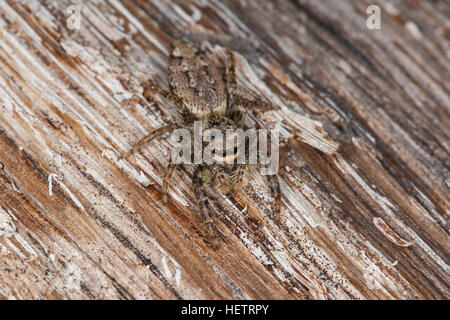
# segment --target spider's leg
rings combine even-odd
[[[174,124],[170,124],[153,130],[147,135],[140,140],[124,155],[119,158],[127,158],[139,150],[143,145],[160,136],[166,132],[170,132],[174,130],[175,128]]]
[[[219,246],[217,233],[215,228],[213,224],[213,219],[210,209],[213,207],[212,204],[213,199],[208,195],[207,188],[207,184],[202,177],[202,172],[203,168],[199,168],[194,173],[193,182],[195,186],[195,194],[198,201],[201,212],[205,221],[205,225],[207,226],[208,234],[208,239],[211,243],[214,249],[217,250]]]
[[[277,108],[259,99],[254,100],[250,100],[244,97],[238,93],[237,86],[237,80],[235,68],[235,58],[233,53],[229,50],[227,50],[227,62],[228,60],[226,77],[227,93],[228,100],[227,107],[227,113],[229,117],[233,119],[237,123],[241,123],[243,119],[243,115],[249,110],[255,110],[266,111],[271,110]]]
[[[259,99],[251,100],[241,96],[236,96],[235,101],[237,102],[235,102],[238,107],[239,108],[245,110],[252,110],[265,111],[274,110],[279,109],[278,108],[270,104]]]
[[[267,175],[266,178],[268,182],[271,195],[274,197],[275,201],[273,207],[273,215],[275,222],[278,222],[280,218],[281,202],[281,195],[279,183],[278,175]]]
[[[227,63],[228,61],[227,67],[226,80],[227,92],[228,100],[227,107],[227,111],[231,111],[234,105],[234,102],[237,90],[237,80],[235,70],[235,63],[234,54],[229,50],[227,50]]]
[[[163,179],[163,204],[166,205],[167,203],[167,197],[168,183],[177,165],[176,163],[171,160],[170,160],[169,164],[165,171],[165,173]]]
[[[167,90],[153,80],[149,78],[142,78],[144,85],[144,92],[143,94],[146,99],[150,100],[153,93],[158,93],[175,105],[178,109],[178,110],[182,110],[183,108],[183,101],[176,95],[170,91]]]

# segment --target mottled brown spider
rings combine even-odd
[[[192,131],[193,121],[202,121],[204,129],[213,128],[221,130],[243,128],[243,116],[247,109],[258,107],[267,107],[266,103],[256,100],[249,100],[237,94],[237,87],[233,54],[227,50],[228,64],[224,76],[210,59],[200,50],[187,42],[181,41],[173,41],[168,72],[170,91],[166,90],[150,79],[146,79],[144,96],[149,97],[154,93],[159,93],[176,106],[182,118],[181,123],[167,125],[153,131],[138,142],[124,157],[127,157],[137,151],[146,143],[166,132],[172,131],[176,128],[182,127]],[[210,165],[204,164],[196,165],[193,177],[194,190],[203,217],[208,228],[208,239],[216,249],[218,245],[215,226],[213,224],[212,214],[215,210],[215,205],[219,192],[226,195],[239,190],[245,187],[256,166],[245,163],[219,164],[215,163]],[[266,176],[274,199],[273,218],[278,222],[280,215],[280,205],[281,197],[277,175]],[[167,196],[168,182],[176,166],[174,162],[170,161],[163,179],[163,200],[166,204]],[[236,149],[233,156],[236,159]]]

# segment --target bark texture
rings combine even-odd
[[[77,7],[70,1],[30,0],[0,0],[0,299],[356,299],[450,299],[449,277],[450,99],[450,8],[447,1],[303,0],[257,1],[243,0],[137,1],[115,0],[76,1]],[[143,98],[139,75],[146,74],[167,87],[168,50],[173,39],[187,39],[206,50],[219,64],[224,62],[226,47],[236,53],[238,79],[244,95],[259,97],[273,105],[273,110],[251,113],[247,123],[280,128],[282,138],[280,174],[282,197],[281,221],[277,226],[270,217],[271,197],[261,176],[255,176],[244,193],[221,199],[221,214],[216,220],[223,244],[214,252],[203,240],[207,232],[200,218],[191,183],[192,167],[177,171],[171,181],[168,207],[162,205],[161,184],[170,149],[168,139],[157,140],[126,161],[117,159],[149,131],[170,122],[177,114],[174,106],[156,94],[152,103]],[[367,7],[377,3],[381,9],[381,30],[367,29]],[[76,28],[76,9],[81,8],[80,29]]]

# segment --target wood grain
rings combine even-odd
[[[0,9],[0,299],[446,299],[450,298],[449,272],[450,104],[450,8],[447,1],[286,0],[274,1],[229,0],[151,1],[102,0],[77,2],[81,9],[81,29],[72,31],[67,23],[70,1],[30,0],[3,0]],[[191,183],[192,167],[177,171],[170,184],[169,206],[161,204],[161,181],[171,147],[167,139],[160,139],[126,161],[117,159],[149,131],[170,121],[176,116],[175,106],[155,94],[153,103],[143,99],[140,77],[144,73],[167,87],[168,50],[173,39],[186,39],[205,49],[219,64],[224,62],[226,47],[237,55],[237,73],[243,94],[264,99],[275,107],[272,111],[252,112],[247,123],[280,128],[282,136],[280,180],[283,195],[281,221],[277,226],[270,218],[271,198],[261,176],[256,176],[244,193],[221,199],[221,214],[216,220],[223,243],[218,251],[211,250],[203,239],[207,232],[198,214]],[[381,6],[381,30],[368,30],[366,7],[375,3]]]

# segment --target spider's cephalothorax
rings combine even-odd
[[[205,129],[217,129],[222,131],[243,127],[242,119],[246,109],[254,107],[264,107],[268,105],[261,101],[250,101],[236,93],[236,79],[234,67],[234,56],[228,51],[228,68],[224,77],[219,70],[201,50],[184,41],[175,41],[172,45],[168,74],[170,91],[164,89],[152,80],[146,79],[144,95],[149,96],[156,92],[162,95],[176,105],[182,119],[180,124],[173,124],[158,128],[142,139],[125,155],[128,156],[138,150],[142,145],[166,132],[171,131],[178,127],[183,127],[192,132],[192,125],[194,121],[202,121]],[[215,209],[214,205],[219,193],[228,194],[241,189],[245,186],[251,176],[254,165],[233,163],[229,164],[201,164],[196,166],[193,179],[195,194],[199,202],[199,207],[208,226],[209,238],[215,247],[217,247],[216,235],[211,214]],[[270,190],[275,199],[274,210],[274,218],[278,221],[280,210],[280,193],[277,175],[266,176],[270,186]],[[166,203],[168,182],[175,167],[174,163],[170,162],[163,180],[163,198]],[[223,153],[215,156],[228,160],[237,157],[237,149],[230,153]]]

